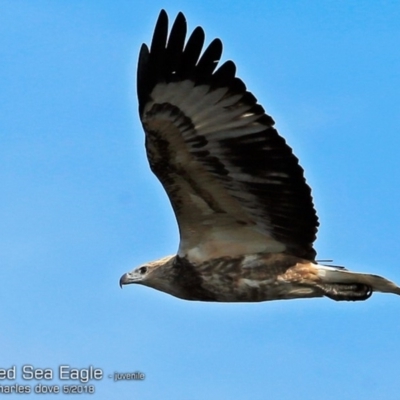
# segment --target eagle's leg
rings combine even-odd
[[[317,287],[321,289],[324,295],[334,300],[339,301],[360,301],[368,299],[372,295],[373,291],[371,287],[363,284],[333,284],[326,283],[322,284],[317,284]]]

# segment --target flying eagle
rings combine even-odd
[[[291,149],[277,132],[272,119],[236,75],[236,67],[232,61],[227,61],[217,68],[222,52],[222,42],[217,38],[202,52],[205,36],[202,27],[197,27],[185,43],[187,27],[184,15],[179,13],[168,36],[168,17],[163,9],[158,18],[150,49],[143,43],[139,56],[137,82],[140,118],[146,134],[146,150],[151,169],[161,182],[167,192],[179,225],[180,239],[178,254],[142,265],[121,277],[120,285],[135,283],[142,284],[186,300],[229,302],[256,302],[269,300],[320,297],[325,296],[334,300],[366,300],[374,291],[400,294],[400,287],[382,277],[369,274],[351,272],[343,268],[318,264],[313,244],[319,223],[312,201],[311,190],[305,180],[303,171]]]

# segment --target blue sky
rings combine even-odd
[[[320,259],[331,259],[354,270],[377,273],[400,283],[399,261],[400,147],[400,3],[393,1],[192,1],[90,0],[50,1],[0,0],[0,162],[0,266],[0,368],[31,366],[57,369],[61,364],[82,369],[92,365],[103,370],[106,377],[96,384],[96,398],[201,400],[240,399],[398,399],[400,359],[400,297],[376,294],[367,302],[339,303],[326,299],[271,302],[256,304],[213,304],[186,302],[138,285],[119,289],[118,280],[123,273],[144,262],[175,253],[179,240],[175,219],[163,189],[148,168],[143,145],[144,136],[137,116],[136,61],[141,42],[149,42],[160,8],[165,8],[173,20],[178,11],[185,12],[190,30],[202,24],[208,41],[219,36],[224,44],[224,58],[236,61],[239,75],[277,123],[277,127],[299,157],[314,196],[321,223],[316,248]],[[141,371],[147,376],[143,382],[113,382],[108,373]],[[4,384],[55,384],[59,381],[23,381],[20,377],[15,381],[0,381]]]

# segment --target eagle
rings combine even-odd
[[[177,254],[144,264],[120,277],[120,285],[141,284],[186,300],[225,302],[257,302],[271,300],[322,297],[350,301],[367,300],[375,291],[400,294],[400,287],[385,278],[376,275],[352,272],[342,267],[318,264],[313,244],[319,223],[314,207],[310,188],[304,177],[304,172],[292,150],[274,127],[274,122],[237,76],[235,63],[229,60],[218,66],[222,53],[222,42],[215,38],[202,53],[205,35],[201,27],[196,27],[186,41],[187,25],[183,13],[178,14],[169,33],[167,13],[163,10],[159,14],[150,48],[143,44],[139,55],[137,75],[137,89],[140,117],[145,133],[145,145],[150,168],[160,181],[169,197],[179,226],[180,242]]]

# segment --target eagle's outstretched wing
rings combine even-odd
[[[179,254],[196,263],[213,258],[268,252],[282,252],[313,260],[316,253],[312,246],[316,236],[318,221],[312,202],[311,191],[304,178],[303,171],[291,149],[273,127],[274,123],[241,80],[235,77],[236,67],[231,60],[216,68],[222,54],[222,42],[217,39],[213,40],[203,53],[204,33],[200,26],[195,29],[185,44],[186,20],[182,13],[178,14],[168,38],[168,18],[165,11],[161,11],[155,30],[150,50],[144,43],[141,49],[138,68],[138,92],[140,117],[146,133],[146,149],[151,168],[163,185],[171,201],[179,226],[181,239]]]

